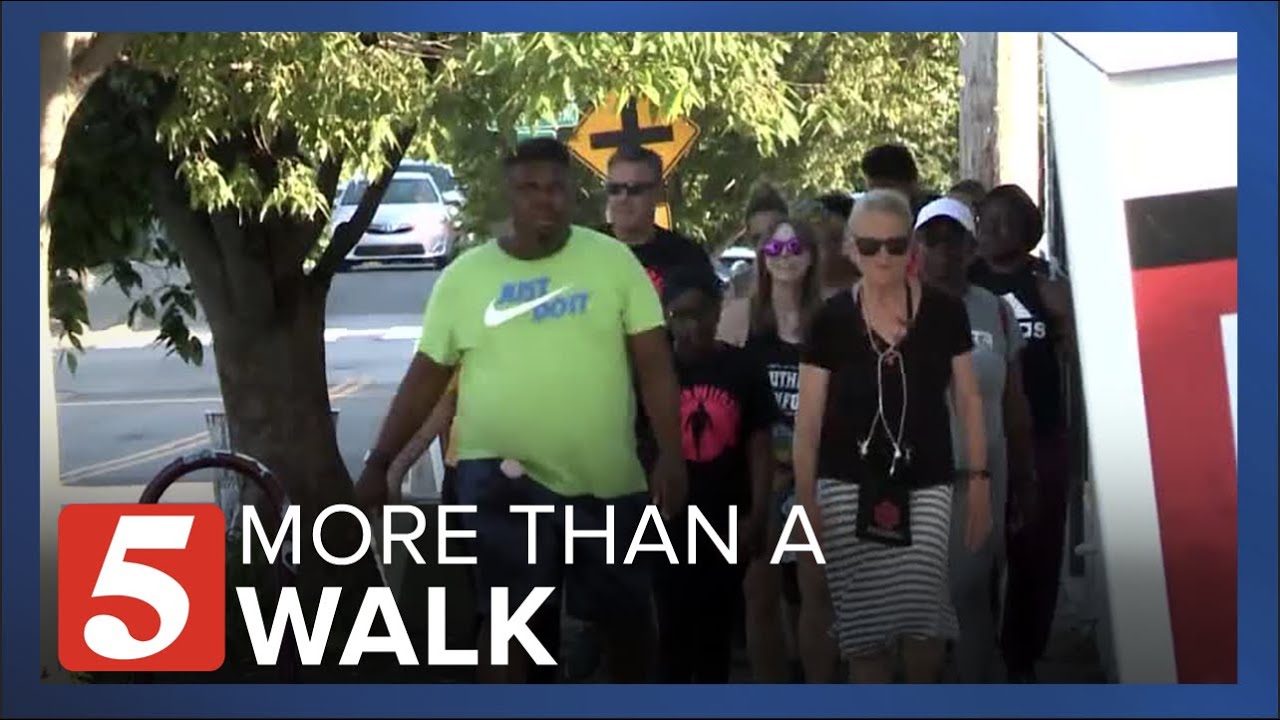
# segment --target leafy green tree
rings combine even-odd
[[[414,131],[431,88],[429,64],[399,52],[366,45],[356,34],[208,34],[137,35],[129,47],[127,61],[114,67],[86,98],[72,124],[53,196],[54,256],[74,266],[112,258],[115,281],[128,290],[137,280],[125,258],[136,253],[183,264],[191,282],[141,299],[135,308],[160,320],[161,335],[186,361],[202,362],[203,350],[186,325],[197,303],[213,334],[216,367],[233,446],[265,463],[277,476],[303,517],[301,594],[310,605],[324,585],[362,585],[378,581],[371,561],[357,567],[364,573],[335,573],[313,554],[310,527],[320,508],[351,500],[351,482],[339,452],[329,399],[323,335],[325,299],[335,268],[366,227]],[[364,167],[376,178],[349,226],[338,232],[314,264],[303,262],[315,254],[341,173],[349,167]],[[359,538],[353,523],[327,525],[326,547],[350,552]],[[149,233],[156,218],[164,230],[161,238]]]
[[[758,125],[762,144],[787,138],[785,86],[777,80],[770,36],[679,35],[376,35],[329,33],[169,33],[135,36],[120,64],[87,96],[72,120],[52,197],[55,270],[74,271],[58,295],[63,328],[73,335],[84,327],[76,272],[108,262],[120,287],[131,289],[138,283],[124,260],[131,256],[184,265],[191,282],[138,300],[137,311],[161,320],[161,335],[184,360],[202,362],[204,350],[186,327],[196,303],[212,331],[216,367],[233,445],[273,469],[303,516],[301,594],[310,605],[323,585],[377,583],[376,573],[334,575],[313,553],[310,526],[320,508],[352,500],[351,478],[340,455],[328,395],[323,334],[325,301],[335,270],[366,228],[399,160],[412,143],[432,157],[441,143],[464,143],[474,129],[467,116],[449,115],[450,104],[498,109],[470,114],[508,124],[558,109],[565,97],[598,98],[611,91],[644,92],[654,98],[721,98],[738,105],[737,122]],[[339,178],[355,170],[375,177],[352,220],[327,238],[326,227]],[[326,546],[340,553],[350,550],[356,536],[352,525],[327,524]],[[525,91],[502,96],[476,95],[495,86],[473,79],[495,74]],[[771,82],[776,102],[762,95]],[[473,147],[493,147],[491,136]],[[151,232],[157,218],[164,232]]]
[[[642,92],[675,114],[701,102],[736,108],[725,117],[732,126],[753,128],[757,144],[766,150],[795,138],[796,126],[787,89],[776,69],[787,44],[774,36],[743,34],[577,34],[367,35],[332,33],[210,33],[138,35],[123,62],[90,94],[75,121],[54,195],[55,266],[78,271],[110,262],[114,282],[131,291],[139,284],[128,257],[185,265],[191,282],[137,300],[136,312],[159,319],[162,338],[187,361],[200,362],[205,351],[186,328],[195,299],[212,332],[218,373],[234,446],[265,461],[286,483],[292,499],[307,508],[350,499],[350,481],[338,454],[326,388],[323,339],[324,301],[335,270],[367,226],[392,170],[406,150],[439,158],[470,147],[456,159],[475,208],[491,213],[499,206],[496,153],[500,146],[485,127],[490,119],[507,127],[558,111],[567,98],[597,100],[612,92]],[[353,220],[328,239],[325,226],[340,175],[359,170],[378,177]],[[63,327],[73,334],[84,328],[74,280],[60,296]],[[163,238],[150,231],[156,217],[163,227]]]
[[[186,362],[203,362],[204,349],[187,327],[198,309],[212,331],[216,366],[234,446],[271,466],[308,522],[321,507],[351,500],[351,480],[339,454],[328,396],[323,336],[325,301],[334,273],[366,229],[395,167],[405,154],[448,161],[468,191],[467,224],[481,236],[503,216],[498,161],[514,134],[489,132],[555,116],[568,101],[587,109],[614,93],[648,98],[667,116],[687,114],[699,121],[704,136],[673,182],[674,211],[681,230],[714,243],[736,228],[747,188],[759,176],[775,178],[792,194],[855,186],[857,158],[870,143],[897,139],[915,147],[927,179],[939,183],[955,165],[956,79],[955,39],[941,34],[585,33],[466,34],[422,33],[167,33],[134,36],[124,58],[89,92],[70,123],[52,195],[53,312],[72,339],[84,330],[83,272],[104,266],[121,289],[136,291],[140,281],[131,259],[185,268],[190,280],[137,298],[133,312],[156,319],[160,338]],[[328,219],[339,179],[356,171],[374,179],[353,219],[330,236]],[[603,218],[599,184],[583,172],[579,222],[595,224]]]
[[[474,39],[469,51],[449,57],[444,66],[460,80],[438,93],[414,151],[449,161],[468,190],[467,220],[470,228],[482,234],[503,217],[498,159],[516,143],[515,126],[554,116],[570,101],[586,113],[617,91],[622,102],[634,96],[646,98],[663,116],[697,115],[705,108],[716,110],[717,124],[703,127],[704,134],[733,133],[750,139],[744,145],[750,155],[768,155],[799,138],[796,99],[784,79],[782,65],[791,40],[779,34],[725,33],[533,33],[525,34],[486,34]],[[602,185],[582,166],[577,167],[582,192],[577,221],[594,225],[603,221]],[[490,124],[510,130],[496,134],[487,130]]]
[[[160,320],[162,335],[185,360],[201,362],[204,350],[184,325],[194,312],[193,294],[213,333],[218,374],[234,446],[265,461],[286,483],[291,499],[308,509],[350,497],[330,418],[323,344],[324,299],[337,263],[366,226],[426,104],[431,85],[424,63],[400,53],[365,45],[356,34],[271,33],[142,35],[130,46],[128,62],[117,66],[88,94],[69,136],[54,196],[55,259],[65,267],[88,267],[112,259],[115,281],[128,291],[138,282],[125,258],[138,255],[185,266],[191,282],[140,300],[135,309]],[[309,270],[303,266],[325,228],[340,173],[351,166],[368,168],[377,177],[355,219]],[[163,225],[163,237],[150,234],[155,218]]]
[[[742,37],[731,33],[719,40],[720,55],[691,61],[668,70],[643,69],[634,84],[669,117],[687,113],[703,130],[696,148],[676,170],[669,195],[678,227],[690,236],[714,246],[730,239],[739,228],[750,187],[759,178],[776,182],[791,199],[832,191],[864,188],[857,161],[866,149],[881,142],[902,142],[915,152],[924,184],[942,189],[954,180],[957,164],[959,109],[958,35],[950,33],[800,33]],[[472,190],[468,209],[475,228],[482,229],[501,218],[495,180],[496,159],[516,139],[512,131],[495,137],[482,127],[513,99],[533,96],[537,111],[548,118],[568,97],[576,99],[585,113],[599,98],[598,89],[614,87],[615,66],[597,65],[607,71],[604,78],[489,70],[509,58],[523,69],[562,61],[558,35],[540,36],[495,36],[488,41],[493,47],[471,71],[465,88],[437,100],[437,122],[445,136],[428,148],[455,165]],[[579,167],[582,191],[578,220],[590,224],[602,222],[604,200],[601,183]],[[695,87],[680,93],[682,73],[713,85],[704,94]],[[732,63],[745,55],[761,64],[729,71],[716,62]],[[610,37],[611,48],[636,41]],[[514,127],[518,119],[506,117],[501,127]],[[654,85],[663,78],[676,78],[674,83]],[[686,42],[684,34],[675,34],[675,42]]]
[[[915,152],[924,185],[944,189],[955,176],[959,114],[956,35],[943,33],[811,33],[785,36],[790,45],[781,75],[799,113],[799,140],[777,147],[773,153],[759,152],[749,131],[728,130],[719,108],[703,108],[692,116],[705,131],[697,148],[677,170],[674,213],[681,230],[715,248],[730,240],[742,226],[744,210],[752,184],[761,179],[775,183],[792,202],[827,192],[866,189],[858,165],[862,152],[881,142],[902,142]]]

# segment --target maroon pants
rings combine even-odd
[[[1066,432],[1037,434],[1034,447],[1038,492],[1033,514],[1017,532],[1010,530],[1007,539],[1008,574],[1003,625],[1001,635],[1002,651],[1006,666],[1011,673],[1030,673],[1047,648],[1056,611],[1065,539],[1070,480],[1070,446]]]

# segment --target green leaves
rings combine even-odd
[[[50,281],[49,292],[50,318],[59,330],[58,336],[67,339],[72,346],[73,352],[63,352],[59,354],[73,374],[78,367],[78,359],[76,354],[84,351],[80,338],[85,330],[89,320],[85,290],[81,277],[74,273],[63,271],[54,274]]]
[[[554,119],[570,102],[585,114],[612,94],[645,96],[662,116],[691,116],[703,134],[674,177],[674,216],[680,230],[706,242],[721,242],[737,231],[749,187],[761,176],[776,180],[791,198],[860,186],[857,163],[863,151],[880,142],[902,142],[914,150],[925,184],[940,188],[956,178],[959,110],[958,39],[952,33],[667,33],[384,33],[364,38],[355,33],[164,33],[140,35],[129,50],[130,64],[114,68],[90,91],[70,127],[51,204],[53,267],[72,271],[53,296],[54,314],[71,333],[87,321],[79,272],[103,266],[126,293],[138,287],[129,259],[176,268],[181,258],[155,228],[149,174],[159,151],[178,166],[195,212],[233,209],[242,224],[259,223],[271,215],[300,222],[327,218],[332,202],[316,183],[322,165],[339,162],[344,177],[381,171],[396,129],[414,123],[419,128],[407,155],[450,163],[468,195],[463,227],[483,239],[505,215],[499,159],[515,143],[514,131],[490,132]],[[198,340],[185,331],[188,293],[137,300],[136,311],[156,320],[174,352],[186,358],[201,358]],[[601,183],[583,168],[574,166],[582,190],[576,221],[594,225],[604,221]],[[326,240],[323,223],[313,223],[320,238],[295,256],[314,259]]]
[[[183,158],[182,167],[195,208],[213,210],[234,207],[248,213],[280,212],[304,218],[327,208],[328,202],[315,185],[317,163],[340,157],[350,168],[376,172],[384,165],[386,143],[394,136],[394,126],[419,119],[433,90],[421,59],[380,46],[366,47],[353,33],[163,33],[143,36],[136,49],[136,63],[178,81],[178,97],[160,124],[159,133],[171,155]],[[237,163],[219,162],[222,153],[259,154],[280,162],[277,177],[255,178]]]
[[[666,117],[691,116],[704,131],[694,151],[679,168],[682,202],[673,210],[681,230],[697,238],[720,242],[736,231],[749,186],[762,175],[776,179],[792,197],[862,186],[857,166],[862,152],[881,142],[903,142],[915,152],[924,184],[942,188],[954,179],[958,159],[958,39],[953,33],[543,33],[470,35],[455,49],[456,81],[440,85],[428,111],[439,128],[453,129],[447,142],[439,129],[426,131],[436,141],[421,139],[414,152],[430,147],[453,166],[468,190],[467,227],[481,233],[504,216],[497,159],[514,141],[514,135],[489,133],[484,126],[512,127],[534,121],[566,101],[577,101],[584,113],[611,93],[646,96]],[[596,224],[603,220],[603,200],[597,179],[582,171],[585,194],[578,210],[580,222]],[[586,63],[572,61],[577,53]]]
[[[273,211],[283,216],[308,217],[318,214],[328,219],[330,208],[329,200],[319,188],[316,182],[315,170],[294,158],[287,158],[280,161],[278,182],[262,203],[261,220]]]

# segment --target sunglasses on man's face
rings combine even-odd
[[[774,238],[761,246],[761,250],[766,257],[777,257],[785,255],[798,256],[804,253],[805,249],[799,240],[795,238],[786,239]]]
[[[902,256],[908,251],[910,237],[903,236],[885,239],[858,237],[854,238],[857,249],[861,255],[869,257],[877,255],[883,247],[891,256]]]
[[[610,196],[624,195],[631,197],[640,196],[656,188],[658,184],[654,182],[636,183],[607,182],[605,186],[606,193]]]

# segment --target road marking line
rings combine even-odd
[[[117,470],[121,470],[155,460],[171,459],[192,449],[200,448],[208,445],[208,439],[206,433],[199,433],[183,442],[160,449],[153,448],[151,452],[130,458],[119,458],[111,462],[99,463],[97,467],[91,466],[64,475],[62,479],[76,481],[98,477]]]
[[[110,473],[138,466],[152,461],[165,460],[170,461],[174,458],[189,451],[205,447],[209,444],[208,438],[203,432],[187,442],[153,452],[143,456],[130,459],[118,459],[111,463],[104,463],[99,467],[82,468],[62,476],[63,483],[75,483],[85,481],[104,476]]]
[[[102,331],[91,331],[80,337],[82,346],[87,349],[114,350],[140,349],[152,347],[160,348],[159,331],[120,331],[111,329]],[[213,345],[212,332],[205,330],[197,330],[190,334],[199,339],[202,345],[207,347]],[[55,338],[58,349],[67,350],[72,347],[67,338]]]
[[[330,398],[339,397],[341,396],[352,388],[359,385],[359,380],[353,378],[349,378],[334,386],[330,386],[329,391]]]
[[[381,328],[369,329],[329,328],[325,330],[325,342],[334,342],[341,339],[354,338],[379,338],[386,330]]]
[[[93,331],[80,337],[82,346],[87,350],[120,350],[159,349],[164,347],[157,342],[157,331],[129,331],[125,332]],[[416,340],[420,335],[422,327],[413,325],[378,328],[352,329],[346,328],[325,328],[324,333],[324,343],[331,343],[346,339],[403,340]],[[207,348],[214,345],[212,334],[204,330],[191,333]],[[55,351],[65,351],[73,349],[67,338],[55,338]]]
[[[350,381],[348,386],[339,391],[331,392],[330,397],[331,400],[347,398],[356,394],[362,389],[367,386],[367,380],[363,379],[354,379]]]
[[[63,474],[61,478],[62,482],[86,480],[101,476],[107,473],[139,465],[169,454],[176,454],[207,445],[209,441],[207,432],[200,432],[130,454],[81,467]],[[363,378],[352,378],[330,389],[330,400],[342,399],[353,396],[368,385]]]
[[[94,407],[117,406],[135,406],[181,404],[216,403],[221,404],[223,398],[217,397],[204,397],[200,398],[163,398],[83,401],[70,401],[58,403],[59,407]]]
[[[67,472],[62,475],[63,480],[74,479],[123,462],[131,462],[135,460],[140,460],[144,461],[154,456],[162,455],[200,439],[206,437],[206,433],[200,432],[126,455],[81,467]]]
[[[419,339],[421,332],[421,326],[395,326],[384,330],[379,338],[382,340],[415,340]]]
[[[223,401],[220,396],[211,396],[209,397],[185,398],[155,398],[133,399],[65,401],[57,403],[59,407],[99,407],[122,406],[144,406],[151,405],[215,403],[221,405]],[[351,384],[358,382],[354,380],[347,380],[337,385],[331,386],[329,391],[331,399],[338,393],[345,392]]]

